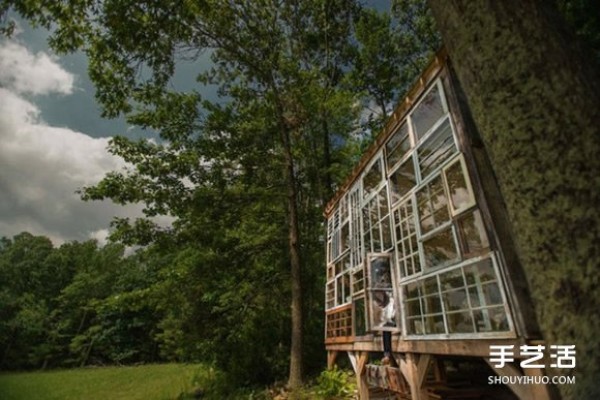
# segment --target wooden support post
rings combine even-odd
[[[332,369],[334,366],[336,359],[338,355],[338,351],[328,351],[327,354],[327,367],[328,369]]]
[[[400,356],[399,361],[400,369],[407,381],[410,387],[412,400],[425,400],[429,397],[423,387],[429,365],[432,358],[430,354],[423,354],[419,355],[414,353],[407,353],[403,356]]]
[[[549,385],[539,384],[521,384],[517,383],[513,384],[506,384],[517,396],[521,400],[552,400],[556,398],[551,391],[551,387]],[[533,368],[523,368],[523,373],[515,366],[511,364],[507,364],[502,368],[496,368],[486,358],[486,362],[490,365],[497,375],[501,377],[505,376],[510,377],[539,377],[544,376],[543,369]]]
[[[531,398],[537,400],[553,400],[557,398],[556,394],[552,392],[552,386],[548,385],[540,384],[527,385],[529,386],[532,396]],[[540,377],[544,376],[544,370],[540,369],[524,368],[524,372],[526,376],[536,377]]]
[[[496,368],[488,359],[484,359],[488,364],[497,375],[501,377],[506,376],[508,377],[523,376],[520,370],[511,364],[505,364],[503,368]],[[530,389],[529,385],[509,384],[505,386],[507,386],[511,389],[516,396],[521,400],[533,399]]]
[[[352,366],[356,374],[357,368],[357,357],[356,352],[348,351],[347,353]]]
[[[447,378],[445,366],[442,360],[438,357],[433,357],[433,363],[435,382],[439,384],[447,382]]]
[[[355,371],[357,379],[357,383],[359,395],[359,400],[370,400],[370,396],[369,391],[366,374],[366,365],[368,361],[369,353],[367,352],[357,352],[356,357],[356,366]]]
[[[432,356],[428,354],[421,354],[418,358],[417,369],[417,373],[418,379],[417,383],[419,388],[422,388],[424,385],[430,363],[432,359]]]

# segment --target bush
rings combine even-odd
[[[352,373],[348,371],[340,369],[336,366],[332,369],[323,371],[317,379],[316,393],[326,399],[333,399],[350,398],[354,393],[356,389],[356,385],[354,377]]]

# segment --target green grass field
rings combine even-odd
[[[197,364],[188,365],[182,364],[164,364],[160,365],[147,365],[131,367],[108,367],[88,368],[42,372],[16,373],[0,373],[0,399],[5,400],[158,400],[168,400],[190,398],[184,396],[192,391],[194,387],[210,377],[211,373],[207,367]]]

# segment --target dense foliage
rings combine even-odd
[[[95,242],[69,243],[55,249],[48,239],[25,234],[1,241],[0,260],[0,367],[5,369],[172,360],[213,361],[243,383],[261,383],[284,377],[289,363],[290,384],[296,384],[304,366],[310,371],[323,363],[322,331],[323,246],[322,208],[381,124],[394,101],[406,90],[433,50],[439,46],[439,38],[423,0],[394,0],[391,15],[370,10],[351,0],[269,1],[244,2],[228,1],[18,1],[0,0],[0,22],[5,22],[6,10],[12,10],[35,24],[52,29],[50,44],[59,52],[84,51],[89,58],[89,74],[97,89],[97,99],[106,117],[125,115],[130,123],[160,134],[160,141],[134,141],[115,136],[109,150],[128,161],[130,170],[110,173],[95,186],[81,189],[84,200],[109,199],[121,204],[142,203],[146,218],[134,221],[114,220],[113,244],[100,248]],[[196,60],[201,52],[210,52],[213,68],[198,72],[198,82],[217,85],[222,98],[212,104],[201,97],[202,86],[176,93],[170,84],[180,61]],[[578,34],[597,49],[597,31],[579,22],[591,6],[587,2],[559,1],[570,22],[580,26]],[[167,228],[156,225],[151,217],[168,214],[175,222]],[[134,255],[124,258],[124,245],[142,246]],[[10,25],[2,24],[3,32],[10,32]]]
[[[392,15],[372,11],[351,0],[313,1],[201,2],[161,2],[117,1],[0,3],[0,13],[9,7],[35,24],[54,29],[49,42],[56,51],[84,51],[90,60],[89,73],[97,89],[97,99],[106,117],[125,115],[130,123],[160,134],[160,141],[132,141],[121,136],[112,139],[110,151],[128,161],[130,170],[110,173],[94,187],[81,188],[84,200],[110,199],[116,203],[144,203],[146,218],[132,221],[126,219],[114,220],[113,242],[142,247],[134,256],[123,258],[118,244],[99,249],[92,244],[69,244],[89,248],[91,259],[113,256],[108,266],[74,266],[49,298],[30,303],[50,305],[38,312],[44,324],[17,349],[8,333],[5,348],[23,367],[171,360],[213,361],[242,383],[260,383],[283,377],[289,364],[289,384],[295,387],[301,379],[303,366],[308,373],[323,365],[323,237],[322,208],[384,120],[393,103],[411,83],[440,41],[422,1],[398,1]],[[175,93],[170,84],[179,62],[194,60],[202,51],[211,53],[212,69],[198,72],[198,82],[217,85],[222,99],[212,104],[201,97],[202,86]],[[21,358],[27,343],[40,342],[39,358]],[[175,222],[167,228],[156,225],[151,217],[168,214]],[[41,340],[49,330],[54,341]],[[377,31],[377,40],[371,40],[370,31]]]

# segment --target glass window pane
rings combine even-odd
[[[350,236],[349,223],[345,223],[342,227],[341,234],[341,251],[342,253],[348,249],[350,248]]]
[[[343,269],[343,263],[341,259],[340,261],[336,262],[335,265],[335,274],[337,275],[341,273]]]
[[[357,336],[361,336],[365,335],[367,331],[366,316],[365,301],[364,297],[354,299],[354,334]]]
[[[405,298],[408,299],[418,298],[422,293],[421,282],[415,282],[407,284],[404,288],[405,292]]]
[[[389,213],[388,198],[387,191],[387,187],[384,186],[379,192],[377,196],[378,203],[375,203],[374,206],[378,205],[379,209],[379,217],[382,218],[388,215]]]
[[[423,241],[423,246],[425,261],[425,268],[431,268],[449,265],[455,262],[459,259],[454,239],[454,235],[451,226],[437,233],[431,237]]]
[[[335,289],[335,285],[334,281],[327,283],[326,293],[327,305],[327,309],[333,308],[335,305],[335,293],[334,295]]]
[[[385,217],[381,222],[381,226],[383,239],[383,250],[386,251],[392,248],[392,242],[391,229],[389,221],[389,217]]]
[[[463,278],[462,269],[458,268],[451,271],[444,273],[440,275],[441,288],[443,292],[444,291],[465,287],[464,279]]]
[[[433,277],[426,278],[423,282],[424,282],[423,289],[424,294],[429,295],[435,294],[439,294],[437,279],[434,275]]]
[[[503,303],[501,295],[500,290],[496,282],[491,282],[481,286],[485,301],[485,305],[497,305]]]
[[[416,177],[412,158],[409,158],[394,172],[390,178],[392,202],[393,204],[415,187],[416,183]]]
[[[464,268],[466,280],[468,285],[476,284],[479,285],[483,282],[493,281],[496,280],[496,276],[491,259],[489,258],[465,267]]]
[[[391,136],[389,140],[386,144],[386,152],[387,162],[388,168],[391,168],[410,150],[411,146],[408,130],[408,126],[405,124],[403,124],[398,131]]]
[[[457,161],[445,170],[446,179],[448,183],[450,199],[453,210],[457,211],[469,207],[474,204],[473,195],[470,190],[466,180],[466,172],[463,168],[463,165],[461,161]]]
[[[405,259],[406,271],[406,276],[409,276],[417,272],[419,272],[414,266],[413,259],[409,257]]]
[[[365,288],[364,276],[364,272],[362,268],[359,268],[358,270],[353,273],[353,293],[355,293],[359,292]]]
[[[508,320],[503,306],[499,307],[495,307],[487,309],[478,310],[474,310],[473,313],[477,332],[504,331],[508,331],[509,327]]]
[[[428,334],[445,333],[445,328],[444,324],[443,315],[435,315],[431,316],[425,316],[425,332]]]
[[[368,253],[373,251],[373,249],[371,241],[371,232],[369,228],[369,230],[365,229],[365,233],[364,236],[363,241],[365,248],[365,252]]]
[[[460,219],[458,223],[459,232],[464,253],[466,257],[470,257],[481,254],[489,250],[489,243],[481,215],[478,209],[461,219]]]
[[[460,290],[455,290],[447,292],[443,294],[446,310],[447,311],[453,311],[466,310],[469,308],[467,298],[467,291],[464,289],[458,289]]]
[[[421,317],[416,317],[412,318],[408,318],[407,321],[407,330],[409,334],[415,334],[419,335],[424,334],[423,323]]]
[[[382,252],[383,250],[381,246],[382,242],[381,240],[380,229],[380,224],[374,225],[371,231],[372,244],[373,252]]]
[[[470,312],[466,311],[465,312],[453,313],[447,314],[448,327],[450,333],[469,333],[474,332],[473,320]]]
[[[436,131],[417,149],[418,163],[421,174],[421,179],[425,179],[429,175],[438,167],[440,166],[454,154],[456,153],[457,149],[453,138],[449,118],[436,129]]]
[[[371,304],[371,313],[372,329],[392,328],[396,327],[395,315],[396,315],[394,298],[391,290],[377,290],[370,293]]]
[[[374,289],[378,289],[391,288],[392,284],[390,258],[386,257],[379,257],[371,260],[370,266],[371,270],[370,278],[371,278],[370,284],[370,288]]]
[[[342,221],[345,221],[348,217],[348,213],[347,196],[344,196],[340,201],[339,205],[340,213],[340,217]]]
[[[450,220],[450,214],[448,210],[448,203],[441,175],[439,175],[430,182],[422,187],[417,194],[417,206],[422,235]]]
[[[337,290],[336,305],[340,305],[345,304],[350,302],[350,278],[348,274],[344,274],[336,279],[337,285]]]
[[[422,298],[423,306],[424,310],[422,311],[426,314],[441,313],[442,311],[442,306],[441,301],[438,294],[430,296],[426,296]]]
[[[407,314],[408,316],[412,316],[421,315],[422,313],[421,309],[420,300],[418,299],[413,299],[415,300],[410,300],[406,302],[406,306]]]
[[[369,169],[365,174],[363,178],[363,184],[364,196],[366,196],[374,191],[374,190],[379,184],[382,180],[383,175],[382,174],[382,170],[381,159],[377,159],[373,165]]]
[[[419,139],[444,115],[444,111],[438,86],[436,84],[426,95],[423,100],[415,109],[411,115],[412,126],[417,138]]]
[[[472,307],[479,307],[482,305],[480,288],[476,287],[470,287],[468,290],[469,294],[469,298],[471,306]]]

